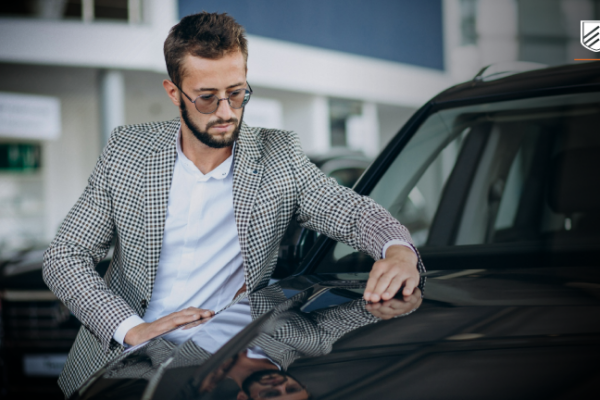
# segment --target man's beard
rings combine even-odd
[[[185,124],[199,141],[212,148],[222,148],[232,146],[235,141],[239,138],[239,134],[241,127],[241,121],[243,120],[244,110],[242,108],[242,114],[239,122],[237,118],[233,117],[226,121],[220,118],[216,120],[209,122],[206,127],[205,131],[202,131],[190,118],[181,96],[180,94],[180,108],[182,117]],[[212,126],[225,124],[232,123],[235,125],[235,129],[229,137],[219,137],[208,133],[208,131]]]

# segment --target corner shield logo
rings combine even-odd
[[[583,47],[595,52],[600,52],[600,21],[586,20],[588,21],[581,21],[581,26],[580,41]]]

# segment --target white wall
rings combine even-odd
[[[444,72],[371,58],[254,36],[249,36],[248,78],[253,84],[265,87],[326,96],[344,98],[370,102],[414,107],[421,104],[440,91],[446,88],[451,83]]]
[[[377,104],[370,102],[362,103],[361,115],[351,116],[346,120],[346,130],[347,144],[349,148],[363,152],[368,158],[374,158],[379,154],[380,148],[380,131]]]
[[[179,110],[171,101],[167,95],[162,85],[162,81],[169,77],[164,73],[159,73],[144,71],[124,71],[125,93],[125,124],[134,124],[155,121],[163,121],[172,119],[179,116]]]
[[[252,96],[251,101],[245,106],[244,113],[244,120],[247,125],[255,127],[255,126],[273,129],[283,129],[283,108],[281,102],[275,99]]]
[[[248,79],[254,91],[254,96],[265,99],[271,99],[277,101],[281,106],[282,115],[281,128],[287,130],[291,130],[295,132],[299,135],[304,151],[310,154],[320,154],[328,151],[330,146],[329,107],[327,98],[324,96],[274,89],[255,84],[249,77]],[[252,98],[248,106],[249,108],[254,100]]]
[[[446,67],[450,80],[455,83],[471,80],[480,69],[491,64],[501,62],[511,62],[517,60],[518,56],[517,5],[515,0],[477,0],[476,29],[478,36],[477,44],[461,45],[461,23],[460,0],[444,0],[443,4],[444,16],[444,28],[446,59]]]

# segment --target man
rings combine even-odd
[[[402,286],[404,295],[410,295],[419,282],[419,270],[423,271],[407,230],[382,207],[325,177],[302,152],[297,136],[291,132],[247,127],[243,122],[243,110],[253,91],[246,80],[248,50],[243,28],[227,15],[202,13],[183,18],[171,31],[165,42],[164,51],[170,80],[162,82],[167,94],[180,111],[180,117],[172,121],[120,127],[115,129],[90,178],[88,186],[65,220],[45,256],[43,273],[46,283],[83,324],[58,383],[68,397],[96,370],[119,354],[125,345],[135,345],[184,324],[209,318],[247,290],[251,292],[267,285],[276,261],[278,245],[291,218],[296,218],[303,226],[318,231],[368,253],[376,260],[363,298],[372,302],[391,299]],[[117,239],[111,265],[103,280],[93,268],[106,254],[115,234]]]

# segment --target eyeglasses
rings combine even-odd
[[[189,100],[190,102],[194,104],[197,111],[203,114],[213,114],[218,108],[220,100],[221,101],[227,100],[230,107],[234,109],[241,109],[248,103],[253,92],[249,84],[248,83],[248,88],[238,89],[230,93],[229,97],[223,98],[219,98],[213,94],[208,94],[200,95],[194,100],[183,91],[177,84],[173,83]]]

